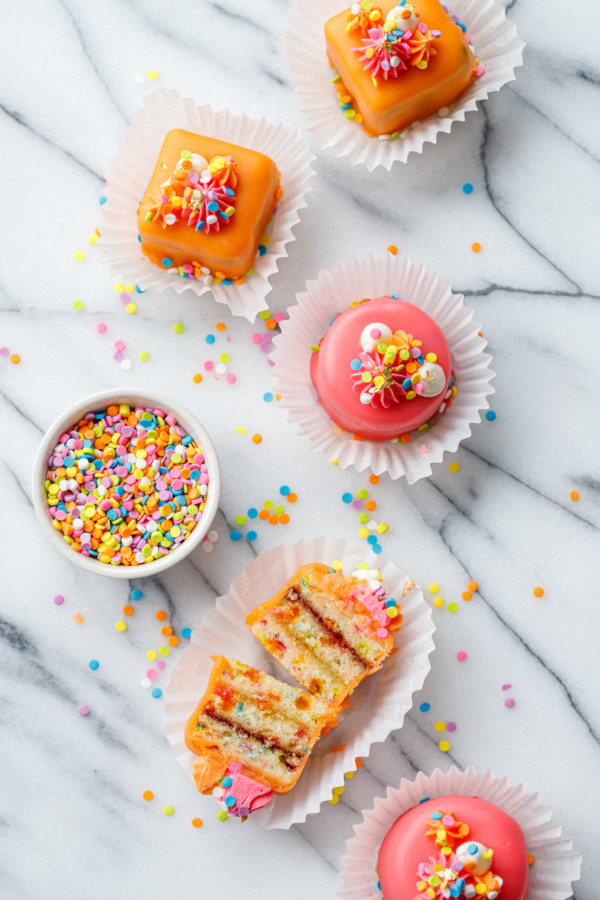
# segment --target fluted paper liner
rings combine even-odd
[[[338,157],[347,156],[352,164],[364,164],[370,172],[380,165],[389,171],[395,161],[406,162],[410,153],[421,153],[426,142],[436,143],[440,134],[449,133],[454,123],[465,120],[467,112],[476,110],[477,104],[515,78],[515,69],[522,64],[524,42],[518,37],[515,25],[506,18],[504,9],[492,0],[449,0],[447,9],[466,25],[476,55],[485,71],[455,103],[451,110],[445,108],[428,119],[411,124],[392,141],[368,136],[360,125],[345,118],[338,104],[338,94],[332,82],[333,72],[328,62],[324,32],[324,22],[352,4],[343,0],[299,0],[298,5],[292,8],[283,34],[284,52],[296,83],[295,89],[310,133],[321,148],[331,148]]]
[[[287,255],[286,245],[293,240],[293,229],[299,220],[299,210],[306,206],[305,198],[313,171],[311,165],[314,156],[298,132],[291,132],[280,124],[272,125],[265,119],[255,120],[246,115],[233,115],[227,110],[216,111],[209,104],[197,105],[193,99],[185,99],[175,90],[161,88],[144,98],[144,105],[136,114],[125,141],[118,146],[118,155],[111,159],[112,165],[104,192],[107,201],[102,207],[104,222],[100,246],[103,261],[109,263],[111,273],[126,283],[137,283],[143,290],[152,287],[160,291],[170,287],[178,293],[190,291],[199,296],[210,291],[217,302],[227,305],[233,314],[243,316],[252,322],[260,311],[267,309],[265,298],[271,289],[269,281],[277,270],[279,258]],[[260,151],[274,160],[281,174],[282,195],[271,223],[267,229],[270,239],[267,254],[255,258],[252,274],[240,285],[209,284],[172,274],[149,261],[142,253],[138,239],[137,218],[138,206],[155,166],[157,157],[167,132],[175,128],[181,128]]]
[[[394,479],[405,476],[409,484],[431,474],[433,463],[441,462],[444,452],[455,453],[460,442],[471,434],[471,425],[481,420],[481,411],[488,408],[487,396],[495,390],[488,384],[494,375],[489,366],[492,357],[483,351],[488,343],[479,335],[480,325],[473,321],[474,311],[464,304],[462,295],[452,293],[450,285],[420,265],[413,265],[407,256],[394,256],[388,253],[382,258],[371,254],[365,259],[352,258],[349,262],[336,264],[331,271],[321,270],[316,280],[307,282],[307,291],[297,295],[298,305],[289,308],[289,319],[281,323],[281,334],[274,339],[273,372],[281,398],[280,405],[288,409],[288,419],[309,442],[312,449],[320,450],[330,459],[337,459],[342,469],[352,464],[359,472],[367,469],[378,475],[386,471]],[[310,376],[311,345],[317,345],[326,332],[335,315],[347,309],[352,301],[390,294],[419,306],[435,320],[444,334],[450,349],[459,392],[436,423],[423,431],[413,433],[410,443],[357,441],[333,422],[317,400]]]
[[[552,810],[540,803],[539,794],[528,794],[523,785],[512,786],[506,777],[496,778],[489,769],[480,773],[470,766],[463,773],[453,766],[448,772],[444,773],[437,769],[429,776],[420,772],[413,782],[402,778],[399,788],[388,787],[385,797],[375,799],[374,808],[363,812],[363,821],[354,827],[355,836],[346,842],[347,854],[342,860],[343,869],[338,875],[341,885],[336,896],[342,900],[381,900],[382,895],[377,886],[376,866],[379,848],[386,834],[398,817],[416,805],[424,798],[433,798],[449,795],[475,796],[493,804],[515,819],[524,832],[528,852],[534,856],[535,862],[530,871],[530,886],[528,900],[565,900],[571,896],[571,884],[580,878],[581,856],[572,849],[572,841],[562,836],[561,826],[552,821]]]
[[[319,810],[321,804],[331,799],[333,788],[343,784],[344,773],[356,769],[355,758],[368,756],[371,744],[385,740],[392,731],[401,727],[404,717],[411,707],[413,693],[420,689],[430,668],[429,655],[434,648],[432,615],[421,591],[403,571],[391,562],[358,545],[339,539],[318,538],[280,547],[261,553],[232,584],[227,594],[218,599],[214,610],[205,615],[201,626],[193,631],[190,641],[173,672],[166,695],[166,732],[178,760],[191,776],[194,755],[184,745],[184,727],[205,690],[212,665],[211,655],[222,654],[268,672],[285,681],[294,682],[247,628],[245,618],[251,610],[274,595],[300,566],[309,563],[342,561],[344,574],[354,572],[362,561],[380,569],[387,594],[403,605],[403,624],[395,636],[396,652],[385,661],[381,670],[365,679],[351,696],[350,707],[341,714],[338,726],[318,741],[297,784],[288,794],[274,797],[268,806],[250,816],[248,820],[265,828],[287,828]],[[343,744],[344,750],[332,751]]]

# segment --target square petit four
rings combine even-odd
[[[362,123],[366,132],[373,136],[397,133],[415,121],[424,119],[456,101],[476,77],[479,68],[462,24],[454,21],[439,0],[414,0],[414,4],[382,0],[376,5],[369,0],[363,0],[327,20],[325,27],[326,46],[330,63],[339,76],[336,86],[340,92],[340,104],[348,117]]]
[[[221,140],[174,128],[166,136],[138,212],[138,225],[142,251],[150,261],[164,269],[173,270],[180,275],[196,278],[211,276],[222,281],[240,283],[252,268],[263,235],[281,195],[277,166],[272,159],[262,153]]]

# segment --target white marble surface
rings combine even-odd
[[[249,823],[218,823],[210,800],[197,796],[164,738],[162,705],[139,686],[149,648],[159,646],[155,610],[166,608],[176,629],[196,625],[255,551],[317,533],[356,538],[356,513],[341,503],[341,493],[365,486],[366,479],[308,454],[279,409],[261,398],[272,387],[266,358],[250,340],[255,327],[229,317],[209,300],[145,293],[129,317],[87,236],[101,221],[98,203],[104,170],[151,81],[138,86],[135,75],[156,68],[160,83],[203,101],[302,126],[277,38],[288,6],[284,0],[205,2],[33,0],[3,5],[0,64],[2,247],[0,343],[23,358],[17,367],[0,357],[2,560],[0,599],[0,822],[0,895],[9,900],[162,896],[327,898],[333,895],[344,842],[374,796],[420,769],[474,763],[539,791],[585,856],[576,900],[597,899],[600,865],[597,852],[600,761],[598,550],[599,509],[597,344],[600,294],[596,245],[600,142],[598,123],[597,10],[590,0],[560,17],[539,0],[513,0],[509,13],[528,45],[517,81],[405,167],[369,175],[320,152],[308,208],[269,298],[272,311],[285,311],[306,280],[337,259],[394,244],[437,271],[473,304],[494,355],[497,421],[481,423],[458,453],[459,474],[441,464],[432,478],[409,487],[383,479],[371,493],[391,530],[382,538],[383,550],[425,585],[437,581],[446,600],[458,599],[460,611],[435,610],[438,632],[433,669],[403,729],[376,747],[337,805],[285,833],[263,833]],[[29,476],[40,434],[61,409],[85,393],[122,384],[160,389],[189,404],[213,433],[225,472],[217,546],[210,556],[201,550],[164,577],[144,580],[142,599],[125,635],[113,629],[132,586],[85,574],[56,553],[38,531],[30,500]],[[229,541],[227,521],[269,498],[286,482],[299,494],[289,526],[261,525],[255,546]],[[225,320],[236,386],[191,380],[209,354],[204,335]],[[456,721],[449,754],[438,750],[437,719]],[[132,369],[125,373],[112,358],[113,341],[125,339]],[[459,599],[469,577],[479,580],[480,593],[468,606]],[[258,447],[234,431],[239,424],[265,437]],[[503,707],[505,682],[513,684],[514,710]],[[92,708],[87,719],[76,714],[80,702]],[[536,583],[546,590],[542,600],[531,596]],[[460,189],[467,180],[476,188],[469,198]],[[189,821],[198,814],[206,821],[199,831]],[[149,787],[156,797],[149,805],[140,796]],[[474,240],[484,245],[477,257],[468,249]],[[67,599],[61,608],[51,602],[59,591]],[[76,611],[86,619],[79,629],[71,621]],[[460,665],[454,655],[462,648],[470,657]],[[176,809],[169,819],[160,810],[166,802]],[[97,321],[107,322],[107,335],[96,334]],[[170,328],[178,320],[186,326],[179,337]],[[91,657],[101,662],[95,674],[86,666]],[[159,683],[164,687],[175,653]]]

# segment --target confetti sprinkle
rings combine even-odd
[[[471,194],[473,191],[473,185],[470,183],[465,183],[462,188],[462,189],[465,194]]]
[[[446,723],[446,730],[451,733],[456,731],[457,726],[456,725],[453,721],[450,721]]]
[[[467,653],[464,651],[459,651],[456,655],[456,657],[459,662],[463,662],[467,660]]]
[[[174,808],[170,805],[165,805],[163,808],[163,813],[167,816],[171,816],[174,812]]]
[[[192,819],[192,824],[194,828],[198,828],[202,827],[203,823],[202,819],[196,817]]]
[[[143,592],[139,589],[134,589],[131,594],[131,596],[134,601],[138,601],[142,599],[143,595]]]
[[[142,796],[145,801],[151,801],[154,797],[154,796],[153,792],[149,790],[145,790],[142,795]]]
[[[152,81],[156,80],[158,77],[158,73],[156,70],[152,69],[147,72],[147,78]]]
[[[496,418],[496,412],[492,410],[488,410],[487,412],[486,410],[485,416],[486,420],[490,421],[494,421]]]
[[[538,586],[536,586],[533,590],[533,594],[536,598],[540,598],[544,595],[544,591],[542,587]]]
[[[104,334],[107,330],[107,327],[105,323],[97,323],[96,327],[96,331],[100,334]]]
[[[444,606],[444,599],[440,596],[433,598],[433,604],[436,608],[440,608]]]
[[[126,631],[127,627],[126,623],[124,621],[120,620],[115,623],[115,629],[120,632],[122,632]]]
[[[9,360],[12,364],[16,365],[20,363],[21,359],[20,355],[15,353],[10,355]]]
[[[98,669],[100,664],[97,660],[93,659],[89,661],[88,665],[90,669],[94,671]]]
[[[504,703],[505,707],[510,709],[514,708],[516,702],[512,697],[511,699],[510,697],[505,699]]]
[[[454,473],[458,472],[460,468],[460,464],[457,462],[453,462],[449,464],[448,469],[450,473]]]
[[[53,601],[55,605],[62,605],[64,602],[64,596],[59,594],[55,596],[54,595]]]
[[[428,589],[431,594],[435,594],[439,592],[440,589],[438,584],[434,583],[433,583],[431,584],[430,584]]]
[[[85,255],[82,251],[79,251],[75,252],[74,257],[76,261],[82,261],[85,259]]]
[[[471,600],[472,598],[472,593],[469,591],[464,591],[461,596],[463,600],[467,602]]]
[[[472,252],[477,253],[481,252],[482,247],[480,243],[476,242],[474,242],[471,246],[471,248]]]
[[[452,613],[457,611],[458,609],[458,605],[453,601],[448,603],[448,611]]]
[[[202,382],[203,378],[202,374],[198,373],[197,373],[193,375],[193,382],[197,384]]]
[[[81,626],[84,622],[84,618],[81,613],[75,613],[72,618],[73,623],[77,626]]]
[[[391,253],[392,255],[396,255],[398,251],[398,249],[396,245],[390,245],[387,247],[387,251]]]
[[[467,587],[469,591],[474,592],[478,590],[478,583],[475,581],[469,581]]]
[[[78,712],[80,716],[86,716],[90,713],[90,709],[88,705],[83,704],[79,706],[78,707]]]
[[[259,444],[263,441],[262,435],[257,433],[253,435],[252,439],[253,443],[258,444]]]
[[[442,721],[439,721],[435,723],[435,730],[439,732],[443,732],[446,728],[446,724]]]
[[[79,311],[83,309],[84,307],[84,302],[79,299],[74,301],[73,306],[75,310]]]
[[[579,493],[574,490],[570,492],[569,496],[571,500],[575,502],[579,500]]]
[[[421,703],[419,708],[421,712],[425,713],[429,711],[431,707],[429,703],[428,702],[424,702],[422,703]]]
[[[450,743],[445,740],[441,740],[439,744],[439,749],[443,752],[448,752],[450,749]]]
[[[179,334],[183,333],[184,329],[184,325],[180,323],[176,323],[173,325],[173,329],[174,333]]]

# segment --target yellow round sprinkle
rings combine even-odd
[[[334,793],[332,797],[329,801],[330,804],[333,805],[337,804],[339,801],[339,797],[335,794]]]
[[[444,606],[444,599],[440,596],[436,597],[435,597],[433,601],[433,605],[438,608],[440,608]]]
[[[359,537],[360,537],[364,539],[368,538],[370,533],[368,529],[368,528],[363,527],[358,530]]]
[[[439,746],[440,750],[444,752],[448,752],[450,749],[450,744],[447,740],[444,740],[440,741]]]
[[[137,308],[136,304],[132,303],[128,303],[126,306],[126,312],[130,314],[134,314],[137,310]]]
[[[336,560],[332,562],[331,567],[332,568],[336,571],[341,571],[343,567],[342,561]]]
[[[147,659],[151,661],[156,660],[157,656],[157,652],[155,650],[151,650],[147,652]]]
[[[85,259],[85,255],[82,251],[79,251],[75,252],[74,257],[76,261],[82,261]]]
[[[448,465],[449,472],[454,473],[458,472],[460,468],[460,466],[458,462],[453,462]]]
[[[147,76],[149,80],[156,80],[158,77],[158,72],[153,69],[148,71]]]
[[[453,601],[448,604],[448,611],[452,613],[457,611],[458,609],[458,605],[454,602]]]
[[[354,777],[355,773],[354,771],[352,771],[344,773],[344,777],[347,779],[350,779]]]
[[[431,594],[435,594],[439,592],[440,589],[438,584],[434,583],[433,583],[431,584],[430,584],[428,589]]]
[[[431,352],[426,355],[426,361],[431,363],[435,363],[437,360],[437,356],[436,354]]]
[[[435,730],[439,732],[443,732],[445,730],[446,726],[444,722],[443,721],[439,721],[435,723]]]
[[[116,621],[115,626],[116,630],[120,632],[124,632],[127,628],[126,622],[122,621]]]
[[[84,304],[82,300],[79,299],[74,301],[73,306],[75,310],[81,310],[84,308]]]
[[[338,795],[341,796],[344,792],[344,786],[339,786],[341,787],[337,787],[333,788],[333,793]]]

